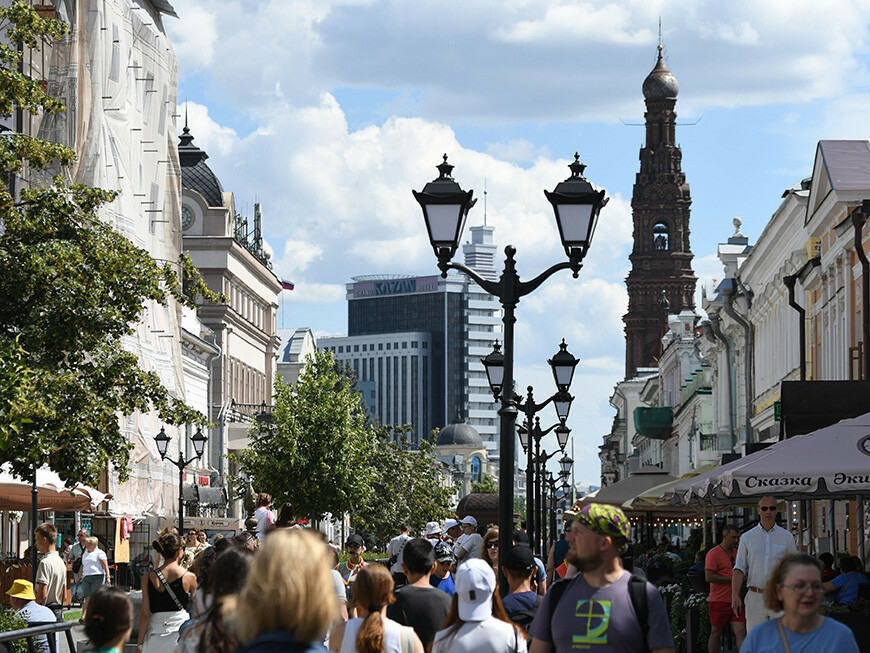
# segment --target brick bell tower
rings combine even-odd
[[[689,243],[690,191],[681,167],[681,151],[675,140],[675,104],[679,88],[677,81],[665,65],[660,44],[656,66],[644,81],[646,141],[640,152],[640,169],[634,185],[632,200],[634,246],[630,257],[632,268],[626,280],[629,302],[628,312],[624,316],[626,340],[626,379],[635,376],[637,368],[656,367],[661,353],[661,340],[667,327],[667,313],[677,313],[685,309],[693,310],[696,279],[691,266],[692,256]]]

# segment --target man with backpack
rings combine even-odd
[[[531,587],[531,580],[537,572],[537,566],[532,553],[528,547],[520,546],[513,546],[506,554],[502,565],[502,569],[509,585],[509,591],[502,600],[503,606],[509,618],[527,632],[536,614],[542,599]]]
[[[580,510],[572,527],[573,540],[566,559],[580,571],[573,579],[556,582],[541,603],[530,629],[532,638],[531,653],[570,653],[579,650],[603,653],[674,653],[674,644],[664,603],[655,586],[624,570],[620,556],[628,549],[630,528],[627,518],[619,508],[601,504],[588,504]]]

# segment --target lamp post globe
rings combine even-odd
[[[497,401],[501,394],[504,382],[504,372],[505,360],[504,355],[501,350],[501,346],[497,340],[494,344],[493,351],[484,358],[481,361],[485,368],[488,382],[494,397]]]
[[[169,437],[165,431],[165,427],[161,427],[160,431],[154,438],[161,459],[165,459],[168,449],[168,445],[170,441]]]
[[[444,154],[442,163],[437,166],[439,177],[425,185],[421,192],[412,191],[416,200],[420,204],[430,241],[442,272],[442,276],[446,278],[447,272],[446,264],[453,258],[460,239],[467,213],[474,204],[473,191],[463,191],[451,175],[454,166],[447,162],[447,154]]]
[[[207,438],[202,432],[201,428],[198,428],[195,434],[191,437],[191,441],[193,445],[195,453],[197,458],[200,458],[203,454],[206,441],[207,443]]]
[[[596,191],[592,185],[583,175],[586,166],[579,161],[579,154],[575,153],[575,161],[569,165],[571,176],[558,184],[552,192],[544,191],[546,197],[552,204],[562,244],[569,259],[578,265],[586,255],[594,233],[600,211],[608,201],[605,190]]]
[[[571,430],[566,427],[563,423],[556,427],[555,431],[560,450],[564,453],[567,445],[568,439],[570,435]]]
[[[575,369],[579,361],[568,351],[566,341],[563,339],[559,350],[548,362],[551,368],[556,386],[560,392],[567,393],[572,382]]]
[[[566,392],[559,392],[558,396],[554,400],[554,405],[557,415],[557,416],[562,423],[566,422],[568,417],[573,400],[573,396]]]
[[[571,470],[574,461],[569,456],[565,455],[560,460],[561,472],[567,477]]]
[[[524,453],[528,453],[529,441],[529,433],[526,427],[521,424],[517,429],[518,436]]]

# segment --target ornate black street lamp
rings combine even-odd
[[[184,525],[183,484],[184,468],[195,460],[202,457],[207,438],[202,432],[201,428],[198,428],[196,432],[191,438],[195,454],[192,458],[185,460],[182,454],[182,449],[179,445],[179,454],[178,458],[174,460],[170,458],[169,461],[176,465],[179,470],[179,508],[178,525],[179,535],[183,536]],[[169,443],[171,439],[166,433],[163,426],[160,431],[154,438],[161,459],[166,460]]]
[[[553,207],[561,241],[568,259],[549,268],[531,281],[522,282],[516,270],[514,256],[517,250],[510,244],[505,249],[506,257],[504,270],[497,282],[485,279],[468,267],[451,260],[457,249],[467,214],[474,203],[471,191],[463,191],[451,176],[453,166],[447,163],[447,154],[438,167],[439,177],[426,185],[422,192],[412,191],[421,208],[430,240],[443,278],[451,268],[465,273],[486,292],[496,297],[503,307],[504,347],[500,388],[506,388],[509,392],[501,392],[500,425],[499,518],[499,546],[502,551],[510,549],[513,526],[513,499],[515,426],[517,406],[513,391],[513,373],[515,308],[522,297],[532,292],[557,271],[570,269],[577,278],[592,239],[600,210],[609,201],[604,190],[597,191],[583,175],[585,167],[575,153],[575,161],[569,165],[571,176],[558,184],[553,192],[544,192]]]

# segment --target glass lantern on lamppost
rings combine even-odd
[[[179,468],[179,507],[178,526],[179,534],[182,534],[184,529],[184,511],[183,486],[184,468],[195,460],[201,458],[204,452],[207,437],[202,432],[201,428],[197,428],[197,430],[191,438],[191,442],[193,446],[195,455],[189,459],[185,460],[182,454],[182,449],[180,445],[178,458],[174,460],[170,458],[168,460]],[[164,427],[161,427],[160,431],[154,438],[161,460],[167,460],[168,445],[171,439],[166,433]]]
[[[486,279],[469,267],[451,260],[457,249],[468,212],[474,204],[473,191],[464,191],[452,177],[453,166],[447,163],[447,154],[438,167],[439,177],[425,185],[422,192],[412,191],[421,207],[426,228],[442,277],[446,278],[448,270],[453,269],[464,273],[486,292],[499,300],[503,308],[504,341],[500,392],[500,460],[513,461],[515,452],[515,425],[518,409],[513,390],[514,378],[513,374],[515,309],[521,298],[532,292],[557,271],[568,269],[577,277],[590,244],[600,210],[607,202],[605,190],[596,191],[583,176],[584,167],[575,153],[575,162],[569,165],[571,176],[557,185],[552,193],[544,192],[553,207],[560,237],[568,259],[552,266],[530,281],[521,281],[516,270],[515,247],[508,245],[505,249],[506,256],[504,269],[497,282]],[[503,464],[499,472],[499,548],[506,552],[512,545],[514,468],[512,464]],[[508,590],[506,581],[500,584],[504,592]]]

